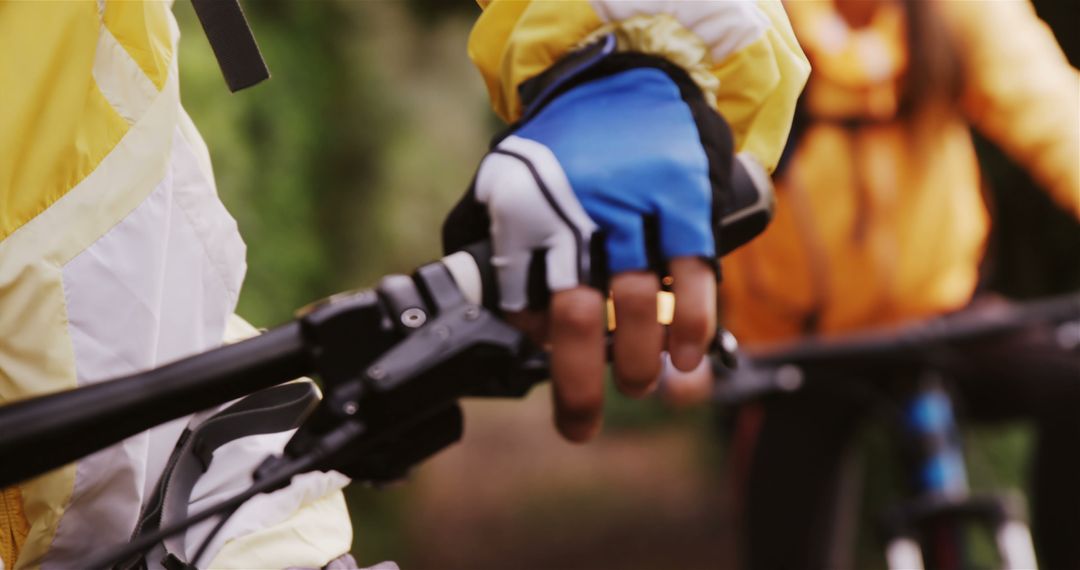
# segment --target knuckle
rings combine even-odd
[[[654,320],[657,312],[657,293],[659,289],[659,281],[655,274],[636,273],[619,275],[612,281],[612,292],[616,313],[627,320]]]
[[[676,314],[672,326],[673,332],[682,339],[689,340],[704,340],[710,333],[710,318],[702,311],[685,311],[679,312],[676,305]]]
[[[616,314],[626,320],[639,321],[655,320],[657,311],[656,293],[651,291],[643,294],[626,295],[622,297],[615,296],[615,306]]]
[[[677,272],[685,279],[693,279],[714,280],[713,271],[707,262],[699,256],[693,255],[685,255],[671,259],[670,264],[673,272]]]
[[[559,322],[559,326],[566,332],[574,334],[587,334],[597,327],[599,320],[599,316],[590,311],[579,310],[577,311],[570,311],[560,317]]]
[[[602,321],[602,316],[596,302],[591,299],[576,295],[570,298],[561,299],[557,304],[553,318],[558,327],[564,331],[573,334],[587,334],[601,327]]]

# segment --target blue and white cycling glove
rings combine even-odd
[[[521,88],[526,107],[523,119],[504,132],[481,163],[468,193],[450,214],[444,227],[444,246],[448,253],[483,239],[491,239],[502,310],[513,311],[543,307],[551,293],[586,284],[605,289],[607,277],[630,270],[664,271],[668,259],[696,255],[712,264],[721,248],[713,229],[720,223],[731,184],[733,145],[728,125],[706,102],[698,87],[682,69],[660,58],[636,53],[614,53],[601,42],[563,61]]]

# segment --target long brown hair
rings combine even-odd
[[[899,105],[899,115],[908,117],[930,110],[950,111],[959,103],[963,89],[964,63],[957,41],[937,11],[937,2],[930,0],[901,0],[907,23],[908,69],[902,83]]]

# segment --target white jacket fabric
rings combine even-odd
[[[245,248],[234,221],[217,197],[207,149],[179,102],[176,49],[179,33],[168,3],[101,0],[94,2],[16,2],[0,5],[0,164],[0,405],[28,397],[86,385],[159,365],[222,344],[227,332],[244,335],[246,326],[232,316],[245,272]],[[195,418],[172,422],[0,493],[0,568],[67,568],[129,539],[144,498],[150,493],[183,427]],[[220,551],[214,566],[255,567],[252,556],[265,556],[279,566],[319,567],[348,550],[352,536],[340,489],[348,481],[340,475],[314,474],[299,478],[293,486],[245,505],[216,540],[207,561]],[[224,446],[192,495],[193,511],[243,489],[261,458],[282,448],[289,433],[247,438]],[[278,537],[260,554],[243,551],[253,535]],[[319,532],[297,532],[289,525],[312,523],[307,508],[318,511]],[[187,548],[196,549],[208,527],[200,524],[188,533]]]

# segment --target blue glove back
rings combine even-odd
[[[545,145],[553,153],[586,213],[604,232],[610,273],[648,269],[644,225],[646,217],[655,217],[659,227],[659,252],[666,259],[684,256],[715,257],[711,218],[712,196],[708,162],[695,121],[674,80],[657,68],[640,68],[628,70],[578,86],[548,104],[513,135]]]

